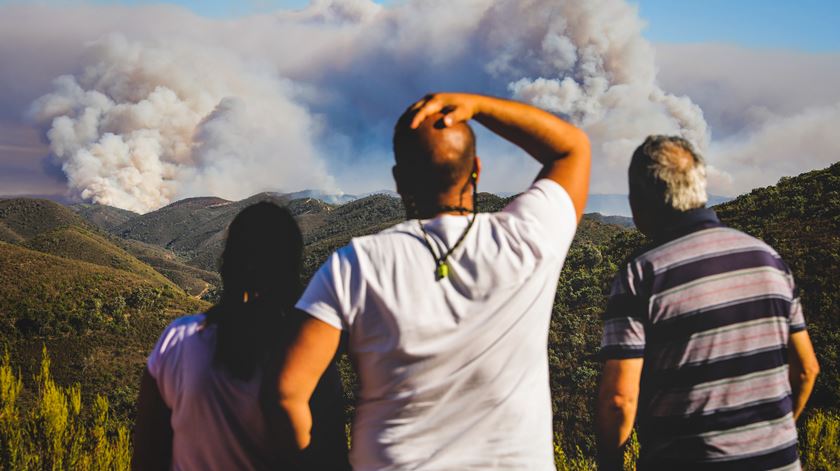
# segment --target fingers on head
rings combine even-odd
[[[416,112],[419,110],[435,98],[435,95],[430,93],[425,95],[424,97],[417,101],[412,104],[408,109],[408,111],[412,111]]]
[[[427,93],[420,101],[420,106],[434,100],[437,96],[433,93]]]
[[[412,122],[411,127],[416,129],[419,126],[427,119],[432,116],[438,114],[448,115],[457,109],[449,105],[445,105],[434,95],[427,95],[427,99],[416,104],[417,108]],[[436,122],[436,127],[441,125],[448,126],[457,121],[442,119],[439,124]]]
[[[406,109],[400,117],[397,123],[407,123],[410,128],[414,129],[422,121],[418,121],[418,116],[422,111],[423,106],[427,103],[427,99],[428,95],[422,99],[415,102],[408,107]]]
[[[415,129],[421,125],[428,117],[436,113],[440,110],[440,107],[435,105],[434,103],[428,103],[417,111],[413,119],[411,124],[411,128]]]
[[[434,123],[436,127],[449,127],[461,121],[467,120],[468,118],[463,111],[452,105],[446,105],[444,100],[436,94],[427,94],[421,99],[410,106],[407,110],[405,114],[411,118],[410,123],[410,128],[415,129],[419,127],[425,120],[439,113],[445,116]]]

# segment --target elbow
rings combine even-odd
[[[583,130],[579,128],[578,128],[580,136],[579,135],[579,140],[581,147],[588,151],[591,149],[591,143],[588,134]]]
[[[614,395],[607,399],[607,405],[611,410],[622,413],[624,415],[634,415],[637,407],[637,398],[629,395]]]
[[[637,407],[637,398],[631,395],[617,394],[603,395],[600,400],[602,414],[609,416],[632,417],[635,415]]]
[[[585,158],[591,161],[591,143],[587,133],[581,129],[577,127],[577,135],[575,139],[577,149],[579,150],[579,154]]]
[[[637,410],[637,398],[616,394],[599,398],[596,416],[596,430],[599,447],[611,449],[618,449],[630,437]]]
[[[306,450],[311,442],[311,432],[312,422],[308,402],[303,402],[292,399],[281,399],[278,403],[280,409],[285,423],[284,427],[287,438],[287,446],[293,450],[298,451]]]
[[[791,373],[791,378],[792,384],[799,385],[806,385],[814,383],[820,372],[820,367],[818,362],[814,357],[813,359],[793,365]]]
[[[819,363],[815,357],[812,360],[804,364],[802,370],[802,376],[811,382],[815,381],[820,372],[820,367]]]

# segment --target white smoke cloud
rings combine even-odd
[[[720,133],[726,139],[710,142],[710,129],[698,104],[713,111],[713,125],[726,124],[732,111],[715,101],[716,91],[701,88],[713,79],[700,73],[694,83],[681,70],[715,71],[722,78],[737,64],[713,66],[715,54],[701,60],[672,49],[656,50],[641,35],[643,25],[635,7],[622,0],[409,0],[384,7],[367,0],[315,0],[308,8],[222,21],[202,18],[180,8],[153,6],[0,7],[0,44],[18,44],[13,50],[0,47],[0,62],[9,57],[26,66],[22,51],[43,55],[42,64],[28,65],[32,84],[32,115],[43,127],[53,155],[61,162],[72,189],[83,198],[145,212],[185,196],[210,195],[238,198],[263,190],[294,190],[311,187],[361,192],[390,187],[390,134],[394,121],[407,105],[429,91],[470,91],[519,98],[564,116],[585,128],[593,141],[593,192],[617,193],[626,189],[626,166],[633,150],[649,133],[679,134],[694,142],[708,157],[711,192],[729,194],[746,190],[758,181],[747,167],[756,151],[783,162],[765,134],[832,119],[830,113],[793,106],[747,107],[729,97],[733,109],[750,109],[749,126]],[[479,151],[485,161],[484,188],[491,191],[518,191],[532,178],[536,168],[509,146],[480,131]],[[829,159],[838,141],[829,135],[809,135],[819,162]],[[797,172],[812,168],[813,159],[787,165],[763,162],[769,172]],[[34,21],[55,25],[48,41],[18,25]],[[27,74],[12,68],[0,71],[0,80],[16,84],[18,95]],[[59,77],[45,96],[41,78],[45,70]],[[783,95],[778,91],[752,95],[756,100]],[[17,102],[0,91],[0,104]],[[665,63],[657,63],[657,53],[664,54]]]
[[[713,145],[712,152],[723,167],[731,173],[733,180],[738,182],[741,187],[752,188],[773,184],[782,176],[795,175],[803,171],[802,161],[806,160],[814,168],[824,168],[840,160],[840,139],[837,131],[840,127],[840,102],[833,105],[812,107],[792,116],[770,116],[755,130],[728,138]],[[734,189],[730,183],[729,191]]]
[[[827,166],[840,160],[840,135],[836,131],[840,123],[840,53],[811,53],[791,51],[757,50],[723,44],[688,44],[684,45],[657,45],[658,62],[661,69],[660,80],[669,89],[691,96],[702,108],[714,131],[712,144],[707,151],[707,158],[723,171],[722,175],[709,175],[709,187],[713,193],[735,195],[759,187],[776,183],[780,178]]]
[[[109,35],[93,43],[88,51],[89,63],[80,74],[56,78],[53,91],[32,103],[31,115],[46,127],[52,153],[61,163],[69,184],[83,199],[143,212],[157,208],[181,197],[210,194],[233,199],[246,197],[258,191],[292,186],[333,187],[313,145],[317,124],[305,107],[295,101],[293,84],[244,61],[227,51],[189,42],[143,43],[129,40],[119,35]]]
[[[635,9],[622,0],[605,0],[589,2],[536,0],[518,1],[463,0],[459,1],[416,1],[378,11],[353,26],[343,25],[341,32],[356,29],[358,33],[344,37],[343,45],[335,55],[323,52],[320,60],[288,72],[322,89],[343,91],[335,102],[322,107],[332,124],[350,136],[360,134],[354,123],[360,120],[388,123],[377,130],[388,129],[403,107],[427,91],[439,89],[470,90],[518,98],[565,116],[588,131],[595,145],[595,170],[594,191],[614,191],[625,186],[625,169],[631,153],[649,133],[681,134],[703,149],[708,147],[709,133],[701,110],[688,99],[668,94],[657,85],[654,49],[641,37],[642,24]],[[501,178],[492,177],[484,181],[511,181],[509,172]],[[511,167],[492,160],[487,169]],[[498,154],[482,150],[481,143],[478,150],[485,155]],[[324,66],[335,73],[322,75]]]

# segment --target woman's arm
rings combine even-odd
[[[132,470],[162,470],[169,469],[171,465],[173,432],[170,424],[171,411],[165,403],[161,395],[156,382],[146,368],[143,375],[138,399],[137,412],[133,435],[134,441],[134,450],[131,464]]]

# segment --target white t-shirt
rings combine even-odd
[[[216,331],[216,325],[204,325],[205,316],[201,314],[177,318],[164,331],[147,360],[148,371],[155,380],[164,401],[171,411],[171,425],[174,432],[172,470],[191,470],[274,469],[277,463],[277,444],[268,431],[268,423],[260,406],[260,374],[255,374],[251,381],[242,381],[213,366]]]
[[[553,180],[541,179],[499,213],[480,214],[463,243],[449,259],[450,275],[437,282],[435,261],[425,243],[417,220],[407,221],[375,235],[358,238],[333,254],[314,276],[297,306],[316,318],[348,333],[350,354],[360,377],[360,391],[353,427],[351,461],[355,470],[553,470],[552,420],[547,355],[547,340],[552,306],[562,265],[577,228],[574,206],[566,191]],[[440,255],[456,242],[472,216],[443,215],[423,222]]]

